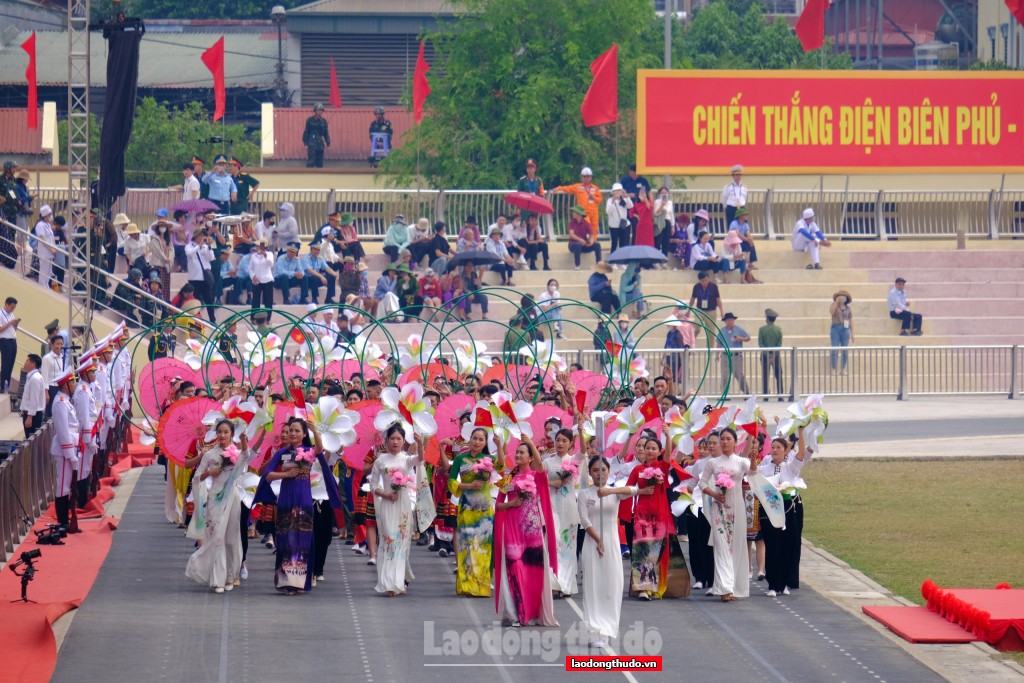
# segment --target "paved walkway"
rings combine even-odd
[[[254,544],[250,549],[250,579],[231,593],[216,595],[184,578],[184,569],[192,544],[163,519],[162,469],[152,466],[126,477],[125,487],[137,480],[102,572],[63,641],[53,681],[111,680],[278,681],[287,679],[361,681],[450,681],[459,676],[500,678],[504,682],[552,680],[563,675],[565,654],[594,652],[579,644],[579,600],[555,601],[560,628],[499,630],[491,600],[458,598],[453,596],[452,562],[414,547],[412,564],[417,576],[409,596],[389,600],[374,593],[375,569],[341,543],[332,543],[326,581],[311,594],[287,599],[272,588],[273,552]],[[749,599],[727,605],[703,596],[649,603],[625,599],[622,614],[623,638],[610,644],[616,654],[662,654],[666,674],[591,673],[587,680],[675,681],[875,681],[919,683],[943,680],[1024,681],[1024,675],[997,660],[989,649],[972,645],[945,648],[910,646],[859,613],[859,604],[892,604],[884,589],[830,557],[808,548],[802,565],[803,588],[789,596],[770,599],[757,592]],[[480,650],[479,638],[497,638],[493,652]],[[115,501],[123,505],[125,488]]]

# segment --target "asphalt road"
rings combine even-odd
[[[867,423],[842,422],[830,423],[825,436],[826,443],[849,443],[883,441],[894,441],[916,439],[931,439],[973,436],[1018,435],[1024,436],[1024,418],[1004,417],[982,418],[927,420],[883,421]]]
[[[193,545],[162,518],[163,485],[161,469],[152,466],[143,473],[125,512],[100,576],[75,618],[60,653],[52,681],[74,683],[85,681],[366,681],[370,683],[432,681],[451,683],[462,678],[505,682],[566,680],[565,654],[601,654],[579,643],[579,602],[575,599],[555,601],[559,628],[499,629],[492,599],[455,598],[451,562],[414,546],[413,565],[416,577],[407,596],[391,599],[374,593],[375,569],[337,540],[331,547],[326,580],[310,594],[289,598],[273,591],[273,552],[255,544],[250,547],[248,580],[229,594],[217,595],[185,578],[184,569]],[[750,599],[724,604],[706,596],[649,603],[626,599],[622,611],[622,637],[610,644],[616,654],[661,654],[663,673],[587,673],[586,681],[755,681],[798,682],[845,681],[925,683],[942,679],[881,636],[806,587],[787,596],[769,600],[758,589]]]

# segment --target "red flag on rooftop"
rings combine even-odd
[[[329,103],[331,107],[339,109],[342,107],[342,102],[340,90],[337,78],[337,74],[333,58],[333,55],[330,59],[330,86]]]
[[[795,31],[805,52],[816,50],[824,46],[825,14],[831,0],[808,0],[795,25]]]
[[[424,104],[427,97],[431,91],[427,77],[427,72],[430,68],[425,59],[425,44],[421,41],[413,79],[413,110],[415,122],[419,125],[422,121]]]
[[[1024,0],[1004,0],[1010,12],[1020,23],[1024,24]]]
[[[29,38],[25,40],[21,47],[28,55],[28,65],[26,71],[26,76],[28,85],[27,108],[27,129],[38,129],[38,106],[37,83],[36,50],[36,34],[34,31]]]
[[[593,80],[582,102],[581,111],[584,125],[588,127],[615,122],[618,118],[618,81],[617,44],[613,44],[611,48],[594,60],[590,67],[593,76]]]
[[[225,74],[224,45],[223,35],[216,43],[202,53],[201,58],[203,62],[213,75],[215,104],[215,111],[213,117],[214,122],[224,117],[226,105]]]

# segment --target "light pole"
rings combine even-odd
[[[284,73],[282,34],[283,27],[286,22],[286,12],[284,7],[280,5],[274,5],[271,11],[271,20],[275,24],[277,29],[278,49],[278,60],[276,66],[275,93],[275,104],[282,107],[287,106],[289,98],[287,92],[287,84],[285,80]]]

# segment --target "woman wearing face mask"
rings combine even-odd
[[[245,472],[253,453],[248,447],[248,441],[244,433],[240,436],[238,448],[233,446],[234,425],[229,419],[221,419],[215,426],[215,444],[206,450],[193,478],[192,489],[195,501],[194,511],[187,536],[202,543],[189,559],[185,575],[200,584],[207,585],[217,593],[229,592],[237,584],[242,561],[240,527],[240,496],[235,484],[236,479]]]
[[[700,489],[705,496],[704,509],[707,513],[711,527],[715,561],[715,572],[713,594],[719,596],[724,603],[749,596],[749,567],[745,509],[742,490],[742,482],[745,475],[754,470],[754,455],[751,445],[757,443],[756,439],[749,439],[747,443],[749,453],[745,456],[735,455],[736,433],[730,427],[719,431],[722,454],[709,459],[699,480]]]
[[[637,442],[636,459],[639,464],[631,473],[627,481],[627,485],[652,492],[635,498],[633,514],[633,542],[631,550],[631,576],[629,594],[645,601],[662,597],[667,589],[667,582],[669,555],[669,535],[674,528],[666,491],[669,466],[658,437],[650,433],[642,444]],[[655,476],[645,476],[652,468],[662,474],[660,480]]]
[[[516,451],[514,467],[505,487],[499,491],[495,509],[495,562],[496,608],[504,626],[519,625],[557,626],[552,599],[552,574],[557,571],[556,548],[553,519],[546,474],[536,447],[530,438],[526,434]]]
[[[368,481],[374,493],[379,541],[377,569],[378,579],[375,589],[378,593],[387,593],[389,597],[405,594],[409,582],[414,579],[409,560],[414,516],[416,469],[422,459],[419,453],[411,454],[405,451],[406,440],[404,431],[400,425],[394,424],[385,431],[385,451],[375,460]],[[422,448],[422,440],[416,435],[417,448]],[[396,478],[408,479],[412,481],[396,483]]]
[[[779,594],[788,595],[791,587],[798,587],[799,558],[800,538],[803,513],[802,502],[799,495],[794,493],[783,493],[785,508],[785,526],[781,529],[775,528],[768,519],[765,510],[761,508],[761,528],[763,532],[765,555],[765,570],[768,587],[767,595],[774,598]],[[787,484],[795,484],[801,480],[800,473],[806,462],[806,446],[802,426],[798,433],[797,449],[792,450],[790,441],[784,437],[776,437],[771,441],[770,456],[761,462],[757,471],[778,487],[788,489]]]
[[[559,302],[561,295],[558,289],[558,280],[552,279],[547,282],[546,290],[540,294],[537,299],[537,304],[543,312],[541,322],[549,323],[554,327],[557,339],[564,339],[562,323],[562,312],[559,306]]]
[[[471,431],[468,452],[457,455],[451,467],[448,482],[449,493],[459,498],[455,536],[457,541],[456,595],[487,597],[491,595],[494,506],[490,491],[490,473],[472,469],[485,458],[496,458],[489,451],[489,435],[485,429],[478,427]]]
[[[711,528],[705,513],[699,507],[695,512],[688,508],[683,515],[685,521],[689,547],[690,569],[694,582],[693,589],[707,589],[707,595],[713,595],[712,586],[714,579],[714,551],[709,543]],[[710,458],[721,454],[721,446],[717,434],[712,434],[697,443],[696,458],[684,462],[685,470],[694,478],[689,480],[689,488],[692,494]],[[699,488],[696,497],[701,497]]]
[[[171,288],[171,280],[170,276],[174,261],[174,248],[171,242],[171,236],[170,229],[165,219],[160,219],[149,228],[150,237],[149,244],[150,253],[149,264],[155,272],[161,283],[161,291],[165,298],[170,296]]]
[[[588,460],[588,477],[590,485],[580,491],[578,502],[579,523],[586,535],[580,559],[583,572],[583,600],[584,620],[588,628],[588,637],[595,648],[603,648],[605,638],[618,638],[623,586],[623,577],[618,538],[618,501],[634,496],[650,497],[655,491],[654,487],[639,488],[635,486],[608,487],[611,464],[603,457],[595,455]]]
[[[576,438],[572,430],[567,428],[560,428],[554,439],[554,452],[542,460],[548,477],[555,528],[558,562],[557,583],[554,587],[560,597],[566,597],[577,593],[577,531],[579,524],[576,492],[579,482],[579,474],[573,474],[570,462],[574,462],[578,472],[584,457],[576,442]],[[582,413],[578,418],[582,423]],[[576,451],[572,452],[575,445]]]

